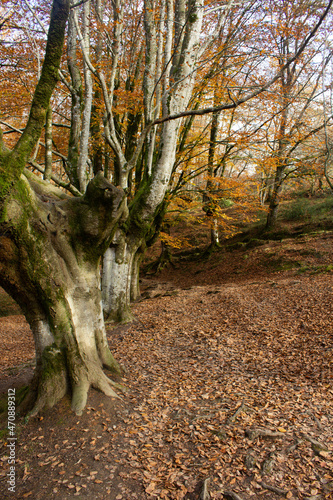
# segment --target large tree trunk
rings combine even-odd
[[[105,317],[108,321],[112,321],[126,323],[134,319],[130,307],[131,301],[138,299],[140,294],[139,285],[139,267],[141,260],[142,253],[139,249],[141,245],[141,241],[126,235],[120,230],[117,230],[111,245],[104,254],[103,264],[102,292],[104,313]]]
[[[103,373],[103,366],[120,374],[120,368],[108,348],[104,324],[101,296],[99,266],[100,258],[109,244],[117,223],[122,216],[127,214],[123,191],[114,187],[106,181],[101,173],[90,182],[85,196],[81,198],[68,197],[52,186],[34,178],[33,174],[26,172],[21,178],[6,204],[6,219],[2,225],[2,233],[0,237],[0,283],[17,301],[24,312],[31,327],[36,347],[36,370],[33,383],[34,415],[44,407],[51,407],[69,390],[72,395],[72,409],[80,415],[86,403],[88,390],[91,385],[110,396],[117,396],[113,389],[114,383]]]

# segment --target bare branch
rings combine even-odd
[[[58,178],[55,174],[51,174],[51,179],[59,186],[64,188],[74,195],[75,196],[82,196],[82,193],[69,182],[67,183]],[[45,173],[45,169],[41,166],[36,162],[36,161],[32,160],[28,162],[31,166],[40,172],[44,174]]]
[[[268,82],[242,98],[238,99],[231,103],[218,106],[195,110],[189,110],[179,113],[158,119],[151,123],[151,126],[173,120],[189,116],[201,116],[207,114],[218,112],[223,110],[232,109],[254,98],[267,90],[282,76],[284,72],[302,53],[312,38],[313,38],[329,12],[333,3],[333,0],[330,0],[328,5],[315,26],[309,34],[304,40],[297,52],[291,57],[287,61],[274,76]]]

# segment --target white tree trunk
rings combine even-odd
[[[105,253],[103,259],[102,295],[104,315],[107,320],[125,323],[133,319],[130,309],[132,279],[134,258],[139,245],[127,238],[121,231],[117,231],[112,244]]]
[[[78,176],[80,188],[80,191],[84,193],[89,180],[91,177],[89,169],[88,157],[90,130],[90,126],[93,91],[93,84],[91,72],[86,61],[84,59],[84,77],[85,85],[84,108],[82,119],[82,127],[80,141],[80,152],[78,162]],[[85,52],[89,55],[89,50],[90,40],[89,36],[90,10],[90,0],[84,3],[83,22],[83,42],[85,46]]]
[[[211,230],[211,245],[214,246],[219,246],[219,238],[218,223],[218,219],[216,218],[214,218],[213,223]]]

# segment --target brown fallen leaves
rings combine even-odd
[[[234,491],[242,498],[274,498],[284,492],[288,499],[313,496],[315,490],[328,498],[325,486],[330,482],[333,465],[331,450],[326,457],[314,450],[310,440],[304,439],[304,433],[310,434],[332,450],[332,403],[331,370],[332,326],[330,321],[332,294],[332,280],[326,277],[321,280],[308,279],[298,280],[279,280],[273,288],[271,284],[231,285],[219,288],[194,287],[189,291],[180,291],[177,298],[161,297],[139,304],[135,310],[141,322],[130,328],[131,342],[111,340],[124,365],[130,361],[132,388],[142,396],[125,422],[128,436],[131,447],[128,457],[135,476],[144,482],[147,498],[197,498],[199,486],[208,476],[212,478],[210,489],[210,498],[222,498],[226,490]],[[250,450],[256,457],[253,469],[246,468],[245,459]],[[250,438],[245,434],[251,427],[256,433]]]
[[[18,491],[22,498],[61,498],[156,499],[199,499],[205,485],[210,499],[237,498],[242,500],[261,499],[305,499],[313,497],[329,500],[333,493],[333,450],[332,371],[333,327],[331,319],[333,295],[333,281],[330,275],[295,278],[281,277],[271,281],[198,286],[178,291],[178,296],[160,296],[135,304],[134,311],[138,320],[125,331],[108,332],[111,350],[128,371],[123,383],[130,389],[122,402],[110,400],[94,392],[89,395],[89,407],[80,420],[70,413],[68,402],[64,401],[54,412],[32,421],[21,430],[19,442]],[[7,498],[1,481],[2,497]]]

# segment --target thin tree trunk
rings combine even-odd
[[[45,164],[44,177],[43,175],[44,180],[50,181],[52,173],[52,109],[49,105],[46,116],[45,131]]]
[[[81,113],[83,104],[83,93],[81,75],[78,67],[77,56],[77,34],[74,17],[76,12],[72,9],[69,16],[67,47],[67,58],[69,71],[71,78],[71,124],[68,148],[67,166],[66,170],[72,184],[79,189],[80,187],[78,176],[78,165],[80,142],[81,127],[82,125]]]
[[[272,229],[276,223],[278,214],[279,200],[279,194],[282,188],[284,169],[285,171],[285,166],[281,166],[277,167],[276,173],[273,186],[272,192],[270,198],[269,208],[266,225],[266,229]]]
[[[215,218],[214,218],[211,229],[211,246],[214,247],[218,247],[220,244],[219,237],[218,224],[218,220]]]
[[[88,160],[89,160],[88,154],[89,148],[90,127],[93,92],[93,84],[91,72],[85,60],[84,61],[84,79],[85,83],[84,106],[82,120],[82,128],[80,138],[80,152],[78,162],[78,177],[81,192],[85,192],[86,187],[91,176]],[[84,3],[83,20],[83,42],[85,46],[85,51],[89,57],[90,36],[89,38],[90,10],[90,0]]]

